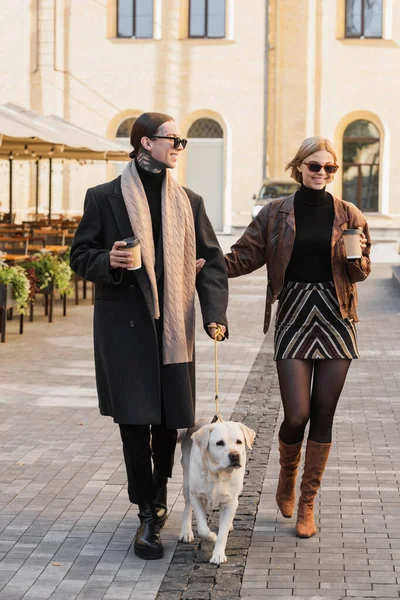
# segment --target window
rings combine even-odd
[[[357,120],[350,124],[344,132],[343,145],[343,198],[353,203],[363,211],[376,212],[379,207],[379,171],[380,137],[379,132],[374,124],[366,120]]]
[[[124,138],[129,140],[130,139],[131,131],[133,125],[136,120],[135,116],[130,118],[126,119],[119,125],[116,135],[116,138]]]
[[[117,7],[117,36],[123,38],[153,38],[153,0],[118,0]]]
[[[225,26],[226,14],[225,0],[190,0],[189,13],[189,37],[194,38],[225,38]]]
[[[346,0],[346,38],[382,38],[382,33],[383,11],[382,0]]]
[[[215,120],[207,118],[201,118],[194,122],[191,126],[188,132],[188,138],[223,138],[223,131],[221,127]]]

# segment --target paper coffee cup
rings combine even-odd
[[[355,229],[347,229],[343,231],[343,237],[345,246],[346,256],[348,260],[353,260],[361,258],[362,254],[361,244],[361,240],[362,228],[357,228]]]
[[[141,260],[140,240],[135,237],[132,237],[122,240],[126,242],[126,246],[122,249],[130,252],[132,256],[133,262],[133,266],[126,269],[129,270],[135,270],[140,269],[142,265]]]

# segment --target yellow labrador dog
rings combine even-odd
[[[231,421],[224,421],[200,426],[202,421],[197,422],[195,427],[186,431],[182,441],[183,486],[185,505],[180,540],[186,543],[193,541],[192,520],[192,508],[195,514],[199,536],[203,539],[216,542],[210,562],[217,564],[226,562],[225,550],[229,531],[233,529],[232,524],[238,504],[238,498],[242,490],[245,471],[246,455],[246,445],[251,449],[256,433],[244,424]],[[219,509],[220,514],[218,535],[210,531],[206,518],[206,509]]]

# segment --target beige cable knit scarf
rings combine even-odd
[[[162,185],[162,234],[164,263],[163,364],[170,364],[191,362],[193,358],[194,336],[194,308],[195,304],[196,254],[195,232],[193,215],[189,199],[186,193],[167,169]],[[140,239],[142,262],[149,279],[153,302],[154,319],[160,318],[160,311],[155,270],[156,254],[154,244],[150,211],[144,189],[134,161],[132,159],[121,174],[122,193],[134,234]]]

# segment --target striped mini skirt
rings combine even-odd
[[[274,345],[275,349],[274,360],[289,359],[354,359],[359,358],[356,330],[353,322],[342,318],[335,288],[333,282],[315,283],[288,282],[281,293],[276,318]]]

